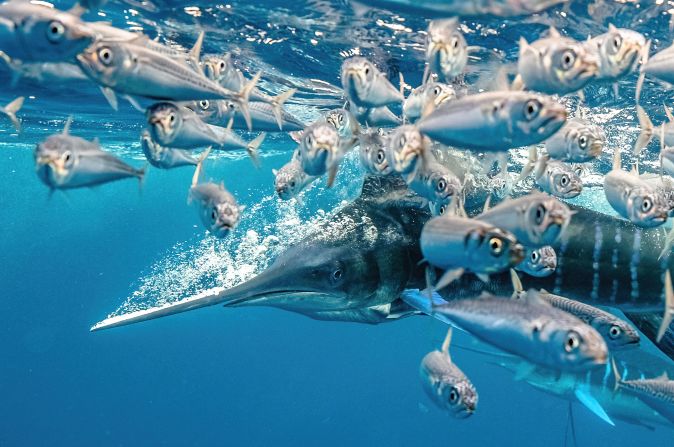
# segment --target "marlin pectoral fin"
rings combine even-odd
[[[523,362],[518,365],[514,379],[517,381],[521,381],[525,379],[533,373],[536,369],[536,365],[528,362]]]
[[[596,399],[590,393],[589,386],[585,384],[577,388],[574,393],[579,402],[581,403],[593,413],[610,425],[615,427],[615,424],[608,415]]]

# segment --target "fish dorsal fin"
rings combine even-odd
[[[278,170],[273,168],[272,170],[272,174],[275,176],[277,176],[279,171]]]
[[[667,117],[669,121],[674,121],[674,116],[672,113],[672,111],[670,107],[664,106],[664,109]]]
[[[673,317],[674,317],[674,293],[670,271],[668,269],[665,274],[665,309],[664,309],[662,321],[658,330],[656,341],[659,344],[669,327]]]
[[[540,53],[537,49],[530,45],[524,37],[520,37],[519,42],[519,52],[520,56],[526,53],[527,52],[531,52],[535,54],[536,55],[540,55]]]
[[[523,293],[523,286],[521,281],[517,273],[514,269],[511,268],[510,271],[511,280],[513,288],[513,293],[512,298],[517,298],[522,291]]]
[[[69,135],[70,129],[73,119],[72,115],[69,115],[67,119],[62,132],[63,135]]]
[[[448,329],[448,331],[441,348],[443,355],[444,353],[451,362],[451,357],[449,352],[449,348],[451,343],[452,335],[452,329],[451,325]]]
[[[75,16],[79,18],[80,17],[85,13],[87,12],[87,8],[86,8],[82,6],[78,3],[76,3],[73,7],[66,11],[67,13]]]
[[[554,38],[558,38],[562,37],[558,30],[553,26],[552,25],[549,29],[549,37]]]
[[[203,43],[205,35],[205,33],[202,29],[199,34],[199,35],[192,48],[189,52],[189,56],[190,60],[198,65],[200,58],[202,50]]]
[[[666,371],[664,371],[661,375],[656,378],[657,380],[661,380],[668,381],[670,380]]]
[[[487,212],[490,208],[490,204],[492,196],[491,192],[490,194],[488,194],[487,198],[485,201],[483,208],[483,213]]]
[[[616,32],[618,31],[616,27],[611,23],[609,23],[608,27],[608,31],[611,32]]]

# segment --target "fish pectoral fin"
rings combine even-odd
[[[520,381],[525,379],[533,373],[536,369],[536,365],[532,363],[526,362],[521,362],[517,367],[515,375],[513,380]]]
[[[464,274],[465,270],[464,268],[458,268],[456,269],[451,269],[446,271],[441,277],[435,286],[435,290],[438,291],[452,283],[454,281],[458,279]]]
[[[115,93],[111,88],[107,87],[102,87],[101,85],[100,89],[105,98],[113,109],[113,110],[118,111],[118,101]]]
[[[610,425],[615,427],[615,423],[611,419],[597,400],[591,395],[590,390],[588,385],[585,384],[580,386],[575,389],[574,393],[579,402],[583,404],[587,408],[601,419]]]

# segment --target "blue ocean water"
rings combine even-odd
[[[193,171],[189,167],[168,171],[150,170],[141,188],[135,181],[121,181],[91,189],[50,194],[34,173],[34,144],[62,128],[68,115],[74,117],[71,133],[88,139],[99,138],[103,147],[139,167],[145,163],[137,141],[145,118],[126,103],[115,114],[95,87],[82,82],[44,84],[26,79],[10,89],[10,73],[2,71],[0,104],[25,94],[22,135],[15,135],[8,122],[0,127],[0,294],[2,305],[0,328],[0,446],[47,445],[85,446],[186,445],[443,445],[557,446],[568,445],[568,402],[538,391],[477,355],[454,348],[453,357],[480,391],[479,410],[468,420],[455,420],[432,405],[419,385],[418,368],[422,356],[442,343],[447,327],[429,318],[413,318],[376,326],[316,321],[278,309],[213,307],[103,332],[89,333],[90,326],[106,317],[177,300],[214,285],[231,286],[260,272],[283,249],[360,192],[358,181],[343,181],[330,191],[321,183],[306,194],[302,204],[282,203],[274,195],[272,170],[285,164],[295,144],[285,135],[270,135],[261,149],[262,168],[257,171],[244,155],[215,156],[205,165],[208,177],[222,179],[246,210],[240,226],[223,242],[208,236],[186,198]],[[292,4],[280,1],[213,3],[109,1],[99,14],[84,15],[86,19],[111,21],[117,27],[141,29],[170,43],[190,47],[200,28],[206,31],[205,53],[232,52],[246,74],[264,70],[264,88],[274,93],[294,85],[300,91],[287,108],[307,122],[341,102],[335,88],[342,58],[361,53],[376,61],[394,80],[401,71],[409,84],[417,85],[422,74],[424,15],[373,9],[360,18],[342,1],[304,0]],[[485,47],[468,80],[516,58],[519,35],[535,38],[553,24],[576,38],[604,31],[608,23],[639,30],[653,40],[654,50],[670,44],[669,17],[663,4],[606,1],[574,2],[570,9],[556,8],[549,13],[521,18],[469,18],[464,21],[469,44]],[[610,86],[589,89],[586,106],[606,129],[611,147],[630,148],[638,133],[633,102],[636,75],[621,82],[621,98],[613,100]],[[576,403],[573,410],[578,445],[673,446],[672,428],[648,428],[619,423],[613,428]],[[657,123],[663,119],[662,103],[672,96],[663,88],[647,80],[642,102]],[[577,202],[607,210],[590,188]],[[362,177],[354,160],[347,160],[341,179]],[[610,155],[595,165],[595,176],[610,169]],[[658,152],[654,147],[641,165],[653,169]],[[456,334],[456,344],[468,344],[469,336]],[[514,157],[514,171],[525,155],[523,151]],[[55,5],[67,10],[67,1]]]

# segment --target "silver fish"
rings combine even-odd
[[[242,212],[244,208],[238,205],[235,198],[230,192],[226,190],[223,183],[218,184],[211,182],[203,183],[199,183],[203,163],[199,163],[194,174],[191,187],[189,191],[188,203],[196,202],[200,219],[207,230],[217,238],[224,238],[237,226]]]
[[[278,131],[299,131],[304,129],[306,125],[296,117],[285,110],[281,110],[280,124],[273,105],[266,102],[252,101],[248,103],[249,112],[252,122],[252,130],[273,132]],[[216,103],[215,105],[218,109],[215,119],[222,123],[227,124],[232,120],[232,128],[246,130],[247,126],[245,119],[237,103],[230,100],[215,101],[202,100],[198,103],[202,110],[212,109],[211,104]]]
[[[475,94],[446,103],[418,121],[417,126],[420,131],[432,139],[449,146],[483,152],[500,152],[517,147],[528,146],[542,142],[560,129],[566,120],[566,112],[563,106],[550,97],[527,92],[513,91],[500,91]]]
[[[371,108],[375,107],[379,107],[402,102],[404,99],[402,95],[380,71],[375,67],[373,63],[362,57],[352,57],[342,62],[341,73],[342,84],[345,94],[350,102],[359,107]]]
[[[199,163],[199,159],[193,157],[189,151],[161,146],[153,141],[150,134],[146,129],[141,134],[141,148],[147,160],[153,166],[162,169],[169,169],[184,166],[195,166]]]
[[[653,173],[646,174],[641,174],[640,177],[643,181],[647,182],[665,201],[668,209],[669,217],[674,217],[674,180],[668,177]],[[672,162],[670,161],[665,162],[665,157],[662,161],[663,167],[664,165]],[[666,155],[674,157],[674,154],[670,155],[669,150]],[[665,172],[671,175],[667,170],[669,168],[665,168]]]
[[[457,17],[448,19],[432,20],[429,24],[427,32],[426,53],[426,58],[427,68],[423,78],[424,82],[429,79],[430,74],[436,74],[440,81],[449,82],[464,72],[468,58],[468,49],[466,41],[459,27],[459,23]]]
[[[581,118],[573,118],[568,120],[564,126],[556,133],[546,140],[545,145],[546,152],[553,158],[564,161],[577,163],[591,161],[599,157],[603,150],[606,140],[606,136],[603,130],[599,127]]]
[[[186,64],[141,46],[117,41],[98,41],[77,57],[81,68],[89,77],[104,87],[122,94],[160,100],[172,100],[176,101],[210,99],[231,99],[237,103],[250,129],[251,122],[248,110],[248,99],[250,91],[254,88],[259,78],[259,74],[239,92],[228,90],[195,71]]]
[[[392,127],[399,126],[403,121],[386,106],[371,108],[367,108],[352,106],[350,109],[357,120],[362,125],[376,127]]]
[[[616,212],[636,225],[647,228],[663,225],[667,220],[669,209],[664,197],[658,193],[650,184],[639,177],[636,172],[626,172],[620,168],[620,151],[617,147],[614,151],[613,169],[604,177],[604,190],[607,201]]]
[[[460,277],[465,272],[471,272],[482,276],[505,271],[523,260],[523,248],[512,233],[482,221],[447,214],[447,215],[431,218],[424,226],[421,233],[420,244],[422,254],[425,260],[433,266],[446,271],[436,285],[436,290],[441,289]]]
[[[410,189],[436,206],[447,205],[451,202],[452,198],[460,194],[462,189],[462,184],[458,177],[452,173],[449,169],[436,161],[427,163],[425,167],[418,169],[413,180],[409,184]]]
[[[520,48],[518,62],[518,72],[525,86],[529,89],[549,94],[557,94],[562,95],[580,90],[597,74],[599,62],[593,52],[588,51],[581,43],[569,38],[561,36],[553,26],[548,37],[529,43],[521,36],[520,41]]]
[[[59,10],[45,4],[36,4],[31,2],[19,0],[13,0],[0,4],[0,49],[11,58],[27,63],[40,62],[68,62],[73,61],[76,55],[81,52],[92,43],[95,37],[94,31],[76,16]]]
[[[634,146],[634,152],[638,155],[650,142],[655,136],[660,142],[660,148],[662,154],[668,147],[674,146],[674,117],[671,111],[668,107],[664,107],[667,118],[667,120],[658,126],[654,126],[650,118],[641,106],[637,104],[637,115],[641,129],[640,134]]]
[[[419,87],[414,88],[403,104],[403,114],[408,121],[414,122],[424,114],[430,113],[442,104],[456,99],[456,93],[453,87],[447,84],[436,82],[429,82]]]
[[[670,380],[665,372],[661,377],[650,379],[622,380],[614,361],[613,366],[616,384],[616,388],[625,390],[638,397],[645,403],[655,410],[663,417],[674,423],[674,380]]]
[[[153,105],[147,109],[146,114],[149,130],[153,140],[162,145],[174,148],[189,149],[210,146],[224,150],[246,149],[254,164],[259,165],[258,149],[265,137],[264,132],[249,143],[244,142],[241,138],[229,129],[205,123],[190,109],[172,103],[162,102]]]
[[[513,233],[519,242],[528,247],[534,248],[549,245],[554,245],[563,235],[570,222],[573,213],[568,206],[553,197],[543,193],[532,193],[525,196],[505,201],[479,215],[477,219],[500,227]]]
[[[598,67],[598,71],[595,76],[596,80],[616,81],[634,71],[640,56],[646,47],[646,38],[641,34],[632,30],[627,29],[617,28],[613,25],[609,23],[607,32],[589,39],[584,45],[589,52],[594,52],[596,57],[599,62]]]
[[[325,115],[325,121],[336,129],[341,141],[341,146],[346,150],[352,149],[358,142],[358,135],[360,132],[360,127],[355,117],[348,110],[342,109],[334,109],[329,111]]]
[[[306,188],[312,183],[320,177],[307,175],[303,170],[301,164],[298,159],[294,156],[291,160],[278,170],[271,170],[275,176],[275,191],[282,200],[289,200],[296,197]]]
[[[652,56],[642,65],[641,69],[642,73],[653,76],[661,80],[671,84],[674,83],[674,64],[673,60],[674,56],[674,44],[658,52]]]
[[[408,183],[412,181],[418,170],[423,168],[426,164],[429,157],[429,150],[430,142],[414,125],[403,125],[393,130],[387,137],[385,141],[387,163],[393,171],[405,177]]]
[[[640,341],[640,336],[636,329],[626,321],[610,313],[585,303],[570,299],[550,293],[543,289],[538,292],[538,297],[556,308],[572,314],[595,329],[603,338],[606,344],[612,351],[618,349],[639,345]],[[511,269],[511,276],[514,291],[513,298],[520,299],[526,296],[520,280],[515,271]]]
[[[328,172],[328,187],[332,186],[340,162],[343,156],[340,137],[335,128],[335,127],[325,122],[318,122],[306,127],[302,134],[299,147],[299,156],[302,168],[306,174],[313,176],[320,176]]]
[[[37,145],[35,152],[36,169],[39,178],[51,189],[68,189],[94,186],[113,181],[126,178],[136,178],[142,182],[145,174],[145,169],[137,169],[125,163],[118,158],[102,150],[96,140],[92,142],[70,135],[69,130],[71,121],[69,118],[62,133],[53,135]]]
[[[536,291],[530,290],[524,299],[518,300],[488,296],[475,299],[463,299],[451,301],[446,304],[433,307],[433,311],[451,320],[454,325],[470,333],[479,339],[509,353],[520,356],[532,363],[562,371],[587,371],[606,363],[608,355],[608,349],[600,334],[593,328],[571,314],[555,308],[541,299]]]
[[[450,327],[441,349],[430,352],[422,359],[420,367],[420,377],[424,391],[433,402],[440,408],[447,411],[453,416],[460,419],[464,419],[470,416],[475,412],[478,401],[478,394],[473,384],[452,360],[449,351],[452,333],[452,328]]]
[[[544,246],[536,249],[527,249],[524,259],[521,263],[515,266],[515,270],[523,272],[531,276],[538,277],[546,277],[555,272],[557,265],[557,257],[554,248],[550,246]]]
[[[397,12],[410,12],[420,16],[445,17],[456,15],[463,16],[480,16],[484,15],[502,17],[507,17],[534,14],[545,10],[555,5],[568,2],[568,0],[495,0],[481,1],[447,0],[369,0],[367,5]],[[365,6],[358,1],[359,10]]]
[[[367,171],[372,174],[385,176],[393,173],[392,169],[389,165],[387,160],[383,137],[376,131],[371,130],[363,132],[358,136],[359,144],[359,153],[361,162]]]
[[[534,155],[530,160],[528,166],[533,165],[533,170],[535,181],[541,190],[556,197],[567,199],[577,197],[582,192],[583,186],[581,178],[571,166],[563,162],[555,160],[550,160],[550,154],[544,153],[538,156],[535,148],[532,148],[530,152]],[[525,171],[529,168],[525,167]]]

